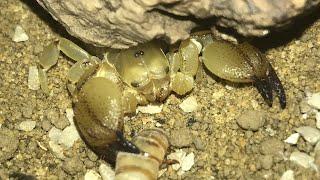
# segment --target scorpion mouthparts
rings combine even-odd
[[[258,91],[261,95],[267,104],[271,107],[272,107],[273,97],[272,88],[269,82],[269,78],[265,78],[263,79],[256,77],[254,77],[254,84]]]
[[[271,65],[269,63],[268,73],[266,77],[264,78],[260,78],[255,76],[253,79],[254,79],[254,84],[263,98],[267,103],[270,107],[272,107],[273,97],[273,92],[274,90],[276,94],[279,99],[280,106],[283,110],[286,106],[286,97],[284,89],[276,73]]]
[[[269,73],[267,78],[268,78],[269,83],[272,87],[273,91],[275,91],[279,99],[280,105],[283,110],[286,106],[286,97],[284,89],[282,84],[275,71],[271,65],[269,65]]]
[[[119,143],[117,143],[119,150],[120,150],[124,152],[134,153],[136,154],[140,153],[140,151],[133,143],[129,141],[124,137],[122,132],[120,131],[116,131],[117,138],[117,142]]]

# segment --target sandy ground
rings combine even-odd
[[[305,112],[305,108],[310,109],[306,103],[307,94],[320,92],[320,21],[310,16],[308,22],[295,24],[294,30],[275,35],[271,38],[260,39],[254,42],[265,51],[267,56],[277,72],[283,84],[287,94],[287,107],[283,111],[276,100],[272,108],[268,107],[254,87],[249,85],[231,85],[215,78],[207,76],[197,84],[194,90],[187,97],[179,97],[171,94],[165,102],[162,112],[154,115],[139,114],[126,120],[125,134],[129,136],[142,129],[158,125],[165,129],[174,145],[170,148],[170,152],[180,149],[186,152],[195,154],[195,163],[190,170],[180,176],[170,165],[160,178],[167,179],[279,179],[286,170],[293,170],[296,179],[315,179],[320,178],[316,171],[295,164],[288,160],[289,155],[294,151],[312,153],[314,146],[300,138],[297,145],[289,145],[282,141],[294,132],[294,128],[305,125],[316,127],[315,114]],[[76,141],[72,148],[65,150],[63,158],[57,156],[50,147],[48,133],[52,127],[62,129],[69,125],[65,112],[67,108],[72,108],[72,103],[66,88],[66,74],[71,65],[64,56],[60,56],[58,64],[48,72],[50,95],[46,96],[41,90],[29,90],[28,85],[28,75],[29,67],[37,64],[37,57],[41,52],[44,46],[61,36],[68,37],[62,27],[60,26],[34,2],[11,0],[0,0],[0,125],[0,178],[28,179],[82,179],[88,170],[94,170],[98,173],[98,168],[103,161],[98,159],[86,146],[81,140]],[[265,121],[257,131],[245,130],[238,126],[236,121],[241,115],[245,115],[248,111],[263,112],[263,117]],[[179,108],[179,104],[189,96],[196,97],[199,107],[195,112],[185,113]],[[28,35],[30,40],[23,42],[12,42],[12,34],[17,25],[21,25]],[[19,124],[26,121],[36,121],[35,128],[30,131],[20,130]],[[280,153],[274,153],[272,149],[279,149]],[[248,122],[256,117],[247,117]]]

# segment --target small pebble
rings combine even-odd
[[[40,88],[40,84],[39,75],[38,71],[37,66],[31,66],[29,67],[28,82],[28,88],[32,90],[39,90]]]
[[[17,25],[14,32],[12,39],[15,42],[21,42],[29,40],[29,37],[23,28],[19,25]]]
[[[284,150],[284,146],[283,142],[279,140],[274,138],[269,138],[271,139],[268,139],[264,141],[260,144],[260,149],[262,154],[267,155],[273,155],[282,154]]]
[[[184,171],[189,171],[192,167],[194,164],[194,160],[195,156],[193,152],[190,153],[184,157],[181,163],[181,170]]]
[[[185,112],[192,112],[197,110],[198,106],[198,104],[196,98],[193,96],[191,96],[187,98],[178,106]]]
[[[101,177],[96,171],[92,170],[88,170],[85,175],[84,178],[84,180],[101,180]]]
[[[191,145],[193,140],[192,136],[191,131],[186,128],[180,128],[182,129],[174,130],[171,132],[170,141],[171,145],[177,147],[187,147]]]
[[[103,180],[114,180],[115,178],[115,173],[111,167],[105,164],[101,164],[99,167],[99,172]]]
[[[71,158],[69,158],[65,160],[62,166],[62,167],[65,171],[66,172],[71,175],[74,175],[81,171],[82,171],[84,166],[82,162],[78,156],[74,156]]]
[[[319,141],[320,137],[320,131],[318,129],[308,126],[301,126],[303,127],[296,128],[295,131],[299,133],[306,141],[314,145],[315,144]]]
[[[273,164],[273,159],[272,155],[264,155],[260,157],[260,162],[263,168],[267,170],[271,168]]]
[[[136,110],[137,114],[139,112],[143,113],[152,114],[160,113],[162,111],[163,105],[164,104],[149,104],[145,106],[138,106]]]
[[[24,121],[22,121],[19,125],[19,130],[26,131],[30,131],[34,129],[36,125],[36,121],[28,120]]]
[[[73,116],[74,118],[74,112],[72,108],[67,108],[65,112],[66,112],[66,116],[68,120],[71,125],[74,124]]]
[[[236,120],[239,126],[243,129],[247,130],[256,131],[265,124],[266,117],[265,113],[258,111],[250,110],[245,112]]]
[[[281,177],[280,180],[294,180],[294,171],[292,170],[288,170],[284,172]]]
[[[80,139],[80,136],[75,126],[69,126],[67,127],[62,131],[61,136],[59,140],[59,143],[62,144],[68,148],[71,148],[76,140]]]
[[[196,140],[195,138],[193,142],[194,144],[196,149],[199,150],[204,150],[205,148],[205,146],[203,142],[200,138],[196,138]]]
[[[4,164],[15,155],[16,150],[18,149],[19,141],[19,137],[14,131],[3,128],[3,129],[0,130],[0,137],[1,141],[0,142],[0,164]]]
[[[314,93],[316,94],[312,94],[308,99],[308,101],[307,101],[310,106],[319,110],[320,108],[320,93]]]
[[[54,155],[58,158],[63,159],[65,158],[63,151],[63,149],[58,143],[53,141],[49,141],[49,146]]]
[[[291,154],[289,159],[291,159],[289,160],[305,168],[316,168],[316,165],[314,163],[314,158],[305,153],[297,151],[296,151],[292,153]]]
[[[320,128],[320,112],[316,112],[316,126],[319,130]]]
[[[293,145],[297,144],[298,140],[299,140],[300,134],[299,133],[296,133],[292,134],[286,139],[283,141],[289,144],[293,144]]]
[[[181,164],[183,160],[186,156],[186,152],[181,149],[178,150],[177,150],[174,152],[169,154],[167,157],[169,159],[178,161],[180,163],[176,163],[172,165],[172,168],[177,171],[178,170],[180,169],[181,165]]]

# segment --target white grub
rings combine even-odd
[[[320,109],[320,93],[316,93],[312,94],[309,98],[308,96],[308,100],[307,103],[312,107],[316,109]]]
[[[143,113],[152,114],[160,113],[162,111],[163,105],[164,104],[149,104],[145,106],[138,106],[136,111],[137,113],[139,112]]]
[[[36,125],[36,121],[28,120],[24,121],[22,121],[19,125],[19,130],[25,131],[29,132],[27,131],[30,131],[34,129]]]
[[[85,175],[84,178],[84,180],[101,180],[101,177],[96,171],[92,170],[88,170]]]
[[[320,131],[318,129],[308,126],[301,126],[303,127],[296,128],[295,131],[299,133],[307,142],[309,142],[314,145],[315,144],[319,141],[320,137]]]
[[[40,88],[40,83],[38,70],[37,66],[31,66],[29,67],[28,82],[28,88],[32,90],[39,90]]]
[[[297,145],[298,139],[299,141],[300,134],[298,133],[293,133],[295,134],[291,134],[288,138],[283,141],[286,143],[295,145],[296,143]]]
[[[103,164],[100,164],[99,168],[99,172],[103,180],[114,180],[115,178],[115,173],[113,169],[108,165],[101,163]]]
[[[190,96],[184,100],[179,106],[184,112],[192,112],[196,110],[197,110],[198,106],[198,104],[196,98],[194,96]]]
[[[19,25],[18,24],[15,28],[14,33],[12,39],[15,42],[21,42],[29,40],[29,37],[23,28]]]
[[[316,170],[317,170],[317,168],[315,164],[314,163],[314,158],[305,153],[297,151],[296,151],[291,154],[289,160],[305,168],[312,168]]]
[[[280,180],[294,180],[294,171],[292,170],[288,170],[284,172],[281,177]]]

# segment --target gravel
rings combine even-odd
[[[264,155],[259,158],[262,168],[267,169],[265,170],[269,170],[273,165],[273,159],[272,155]]]
[[[305,153],[297,151],[296,151],[292,153],[291,154],[289,160],[305,168],[316,168],[316,165],[314,163],[314,158]]]
[[[275,138],[271,138],[269,139],[268,139],[264,141],[260,144],[260,150],[262,154],[267,155],[273,155],[282,154],[284,150],[284,146],[283,142]]]
[[[19,142],[17,134],[13,131],[11,131],[7,129],[2,128],[0,131],[0,140],[1,138],[0,145],[0,163],[4,163],[8,160],[13,157],[18,147]]]
[[[39,90],[40,88],[40,84],[38,70],[37,66],[30,66],[29,69],[28,81],[28,85],[29,89],[34,90]]]
[[[247,110],[249,111],[245,111],[240,117],[239,116],[236,120],[239,126],[243,129],[247,130],[256,131],[263,126],[266,120],[266,116],[265,113],[257,111],[251,110]]]
[[[29,40],[29,37],[23,28],[19,25],[18,24],[15,28],[14,33],[12,39],[15,42],[21,42]]]
[[[316,144],[320,139],[320,131],[318,129],[308,126],[301,126],[303,127],[296,128],[295,131],[299,133],[306,141],[312,144]]]
[[[308,104],[314,108],[318,109],[319,111],[320,107],[320,93],[315,93],[311,95],[312,96],[308,98]]]
[[[67,172],[67,173],[71,175],[75,175],[78,172],[82,171],[84,167],[83,162],[78,158],[80,157],[75,156],[74,157],[65,159],[65,161],[64,161],[62,166],[63,170]]]
[[[34,129],[36,125],[36,121],[28,120],[24,121],[22,121],[19,125],[19,130],[26,131],[30,131]]]
[[[190,146],[191,145],[193,141],[193,137],[190,130],[186,128],[180,128],[182,129],[175,130],[171,132],[171,135],[169,140],[172,146],[178,147],[178,148]]]

